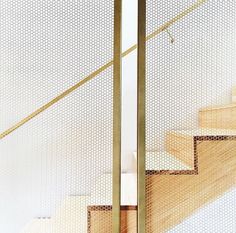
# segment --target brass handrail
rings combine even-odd
[[[113,60],[112,60],[101,67],[79,82],[56,97],[49,102],[38,109],[17,123],[13,126],[2,133],[0,135],[0,139],[2,139],[19,128],[38,115],[46,110],[50,107],[55,104],[68,95],[74,91],[87,82],[91,80],[98,75],[113,65]],[[148,41],[155,37],[183,18],[188,15],[203,4],[209,0],[198,0],[198,1],[173,18],[167,22],[165,23],[152,33],[150,34],[146,37],[146,41]],[[122,57],[126,56],[132,52],[137,49],[137,44],[136,44],[131,47],[122,53]]]

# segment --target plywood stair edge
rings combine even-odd
[[[232,88],[232,103],[236,103],[236,86]]]
[[[103,233],[112,232],[112,206],[89,206],[88,209],[88,233]],[[137,205],[133,206],[131,205],[127,205],[129,206],[121,206],[121,226],[120,233],[126,233],[137,232]]]
[[[236,140],[232,138],[228,140],[204,140],[197,145],[197,149],[199,158],[199,168],[197,175],[182,176],[154,175],[150,175],[146,177],[147,189],[148,194],[147,203],[147,208],[149,209],[147,219],[147,227],[150,229],[155,229],[155,232],[164,232],[181,223],[185,219],[190,216],[196,211],[221,196],[227,191],[236,186],[236,158],[235,154],[236,144]]]
[[[91,195],[79,195],[67,196],[61,203],[52,216],[51,219],[47,219],[47,223],[42,219],[35,219],[30,222],[21,233],[63,233],[67,232],[72,233],[78,233],[78,229],[82,233],[86,233],[88,229],[88,208],[92,206],[101,207],[112,206],[112,173],[103,173],[99,178],[92,190]],[[122,173],[122,179],[123,183],[122,192],[122,198],[121,203],[123,206],[130,207],[136,206],[137,202],[137,195],[135,191],[137,188],[137,177],[132,173]],[[37,230],[38,229],[42,229],[42,232]],[[129,195],[126,194],[128,190]]]
[[[209,128],[228,129],[236,129],[236,103],[232,104],[219,106],[213,106],[205,108],[200,109],[198,113],[198,118],[199,126],[203,128]]]
[[[236,130],[222,129],[213,129],[199,128],[189,130],[182,130],[170,131],[166,133],[165,142],[165,147],[166,151],[174,156],[185,164],[193,169],[198,173],[198,157],[197,144],[203,141],[207,141],[212,140],[212,141],[223,140],[236,139]]]
[[[87,231],[87,206],[91,204],[91,195],[79,196],[74,195],[76,196],[69,196],[65,199],[63,200],[61,205],[60,206],[57,210],[55,214],[52,218],[51,222],[53,226],[53,233],[65,233],[63,232],[77,233],[79,229],[82,233]]]

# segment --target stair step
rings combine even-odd
[[[236,103],[236,87],[233,87],[232,90],[232,102],[235,103]]]
[[[145,167],[146,165],[146,171],[158,171],[156,172],[163,171],[177,171],[184,170],[182,171],[190,170],[190,167],[189,167],[183,163],[174,156],[165,151],[148,151],[150,152],[146,152],[146,162]],[[137,160],[137,152],[133,152],[135,160]]]
[[[55,214],[52,218],[52,226],[56,233],[65,233],[63,232],[77,233],[78,231],[83,232],[87,232],[87,208],[91,203],[91,197],[89,196],[70,196],[66,198],[65,198],[58,209],[57,210]]]
[[[171,154],[177,158],[179,160],[188,166],[192,171],[194,168],[194,143],[192,135],[180,133],[182,132],[180,131],[172,131],[165,134],[165,149],[167,152],[167,153]]]
[[[41,218],[43,219],[34,219],[20,232],[23,233],[52,233],[51,228],[52,230],[51,225],[51,220],[46,218]]]
[[[93,205],[112,205],[112,174],[103,174],[98,180],[92,192],[91,201]],[[137,195],[136,191],[137,187],[137,175],[134,173],[122,173],[121,176],[121,205],[128,206],[137,204]]]
[[[87,232],[88,222],[88,206],[112,206],[112,174],[104,174],[99,177],[96,184],[92,190],[91,196],[70,196],[66,198],[56,212],[55,216],[52,219],[52,225],[56,233],[62,233],[66,232],[75,233],[79,232],[83,233]],[[137,205],[137,192],[136,194],[137,186],[136,174],[132,173],[126,173],[121,175],[122,186],[121,189],[121,205]]]
[[[151,171],[165,171],[169,170],[173,171],[186,170],[190,170],[190,168],[180,161],[174,156],[166,152],[147,152],[146,155],[146,170]]]
[[[196,166],[197,155],[196,152],[195,144],[197,139],[201,137],[205,137],[207,139],[217,140],[221,137],[229,137],[236,136],[236,130],[222,129],[205,129],[201,128],[201,129],[197,128],[199,129],[185,130],[181,130],[171,131],[166,134],[165,139],[165,150],[170,154],[174,156],[179,160],[181,161],[193,170]]]
[[[199,114],[199,127],[206,128],[210,128],[229,129],[236,129],[236,104],[229,104],[231,105],[226,105],[209,107],[200,109]]]
[[[147,229],[155,229],[155,232],[167,232],[173,227],[181,223],[182,221],[190,216],[200,208],[217,199],[232,188],[236,186],[236,152],[236,137],[230,138],[226,140],[209,140],[205,137],[201,137],[196,146],[196,150],[198,155],[198,174],[192,175],[163,175],[161,174],[146,176],[146,188],[149,194],[146,202],[147,210]],[[200,134],[199,131],[188,131],[187,135],[207,136],[210,133],[202,131]],[[215,137],[215,134],[211,133],[211,136]],[[219,135],[226,135],[223,132]],[[185,134],[181,130],[181,134]]]
[[[181,130],[169,131],[178,134],[180,134],[184,136],[197,137],[214,137],[231,136],[236,136],[236,130],[227,129],[223,129],[211,128],[210,129],[206,128],[196,128],[198,129],[185,130]]]
[[[103,233],[112,232],[112,206],[90,206],[88,209],[88,233]],[[137,232],[137,206],[121,206],[121,228],[120,232],[122,233],[133,232]]]

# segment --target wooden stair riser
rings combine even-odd
[[[192,169],[194,169],[194,139],[192,136],[180,134],[173,132],[168,132],[165,137],[165,151],[174,156],[179,160],[185,164]]]
[[[236,87],[233,87],[232,92],[232,102],[235,103],[236,103]]]
[[[146,193],[147,197],[146,202],[147,217],[146,215],[147,233],[160,233],[165,232],[178,224],[191,215],[198,209],[216,199],[232,187],[236,185],[236,158],[235,154],[236,146],[236,140],[207,140],[197,144],[197,152],[199,159],[199,175],[146,175]],[[112,210],[106,210],[102,209],[99,211],[91,211],[89,221],[91,225],[89,233],[95,233],[99,232],[103,233],[112,232]],[[121,233],[136,233],[136,210],[131,210],[130,212],[122,211],[122,228]]]
[[[199,111],[199,126],[203,128],[207,128],[226,129],[236,129],[236,105],[230,105],[227,107],[228,106],[223,107],[203,109]]]
[[[198,209],[222,195],[236,184],[236,140],[231,140],[211,141],[203,141],[197,145],[197,152],[199,160],[199,175],[157,175],[147,176],[146,180],[147,210],[147,233],[162,233],[175,226],[191,215]]]
[[[110,207],[103,206],[99,207],[89,207],[88,210],[88,233],[108,233],[112,232],[112,208]],[[137,223],[136,219],[137,213],[137,209],[135,208],[125,208],[121,209],[121,233],[136,233],[137,231]]]

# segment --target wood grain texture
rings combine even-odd
[[[235,103],[236,103],[236,87],[233,87],[232,90],[232,102]]]
[[[146,176],[146,193],[147,197],[146,204],[147,213],[146,218],[146,233],[162,233],[175,226],[194,213],[198,209],[215,200],[222,195],[228,190],[236,185],[236,137],[218,137],[210,136],[208,137],[202,136],[202,139],[198,139],[196,147],[197,151],[199,168],[198,175],[194,174],[186,175],[171,175],[167,174],[149,175]],[[91,225],[89,233],[111,233],[112,221],[111,209],[102,209],[99,211],[91,211],[89,223]],[[136,210],[121,210],[121,233],[136,233]]]
[[[173,132],[168,132],[165,137],[165,151],[170,154],[174,156],[179,160],[185,164],[191,169],[194,169],[194,141],[193,137],[188,135],[180,134]]]
[[[201,109],[199,112],[199,126],[203,128],[209,128],[228,129],[236,129],[236,104],[230,104],[232,105],[218,106],[209,108]]]
[[[147,214],[147,233],[159,233],[164,232],[180,223],[192,214],[198,209],[208,203],[216,199],[236,184],[236,140],[213,140],[199,141],[197,144],[197,151],[199,162],[199,175],[178,175],[174,176],[168,175],[158,175],[146,176]]]
[[[112,231],[112,208],[110,208],[105,206],[100,208],[96,208],[90,207],[88,211],[88,233],[111,233]],[[121,206],[121,233],[136,233],[137,231],[137,208],[122,208]]]

